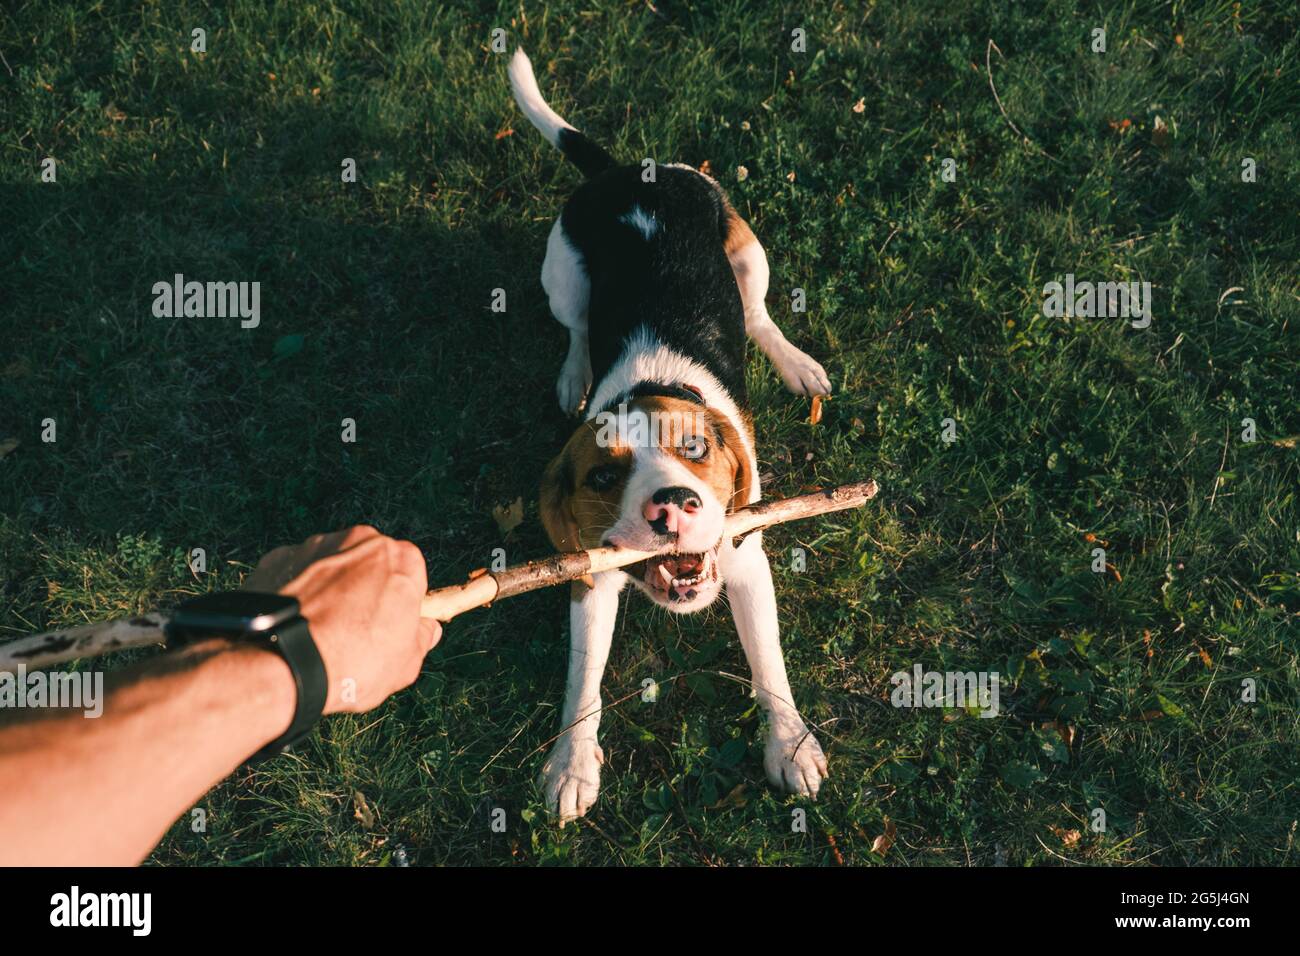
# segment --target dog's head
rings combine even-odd
[[[639,588],[660,605],[677,613],[691,613],[714,602],[723,587],[718,560],[726,513],[747,504],[754,479],[749,458],[736,425],[692,396],[682,398],[667,388],[662,393],[637,396],[583,423],[544,472],[539,513],[556,550],[567,551],[611,545],[637,550],[669,552],[625,568]]]

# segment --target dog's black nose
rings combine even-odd
[[[703,506],[696,492],[686,487],[677,486],[660,489],[654,493],[650,502],[643,507],[643,515],[652,530],[661,535],[679,534],[690,521],[690,517]]]
[[[698,509],[701,505],[698,495],[691,489],[684,487],[679,486],[659,489],[652,497],[653,504],[660,505],[672,503],[685,510],[693,508]]]

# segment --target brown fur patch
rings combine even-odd
[[[725,253],[730,259],[739,249],[758,241],[747,223],[723,197],[725,208],[723,227],[723,240]]]

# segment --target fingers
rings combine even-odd
[[[378,530],[369,525],[356,525],[343,530],[310,536],[298,545],[277,547],[261,558],[253,573],[246,578],[243,584],[245,589],[276,591],[295,578],[309,565],[322,558],[382,536]]]

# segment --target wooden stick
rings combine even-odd
[[[477,569],[464,584],[430,590],[423,599],[420,616],[446,622],[469,610],[488,605],[497,600],[633,564],[661,553],[607,547],[562,554],[506,568],[501,573]],[[163,643],[168,615],[156,612],[132,618],[89,625],[22,638],[0,645],[0,672],[16,673],[20,666],[31,672],[79,658],[92,657],[122,649]],[[877,495],[878,487],[873,480],[840,486],[787,499],[759,502],[727,515],[723,535],[735,539],[778,523],[860,507]]]

